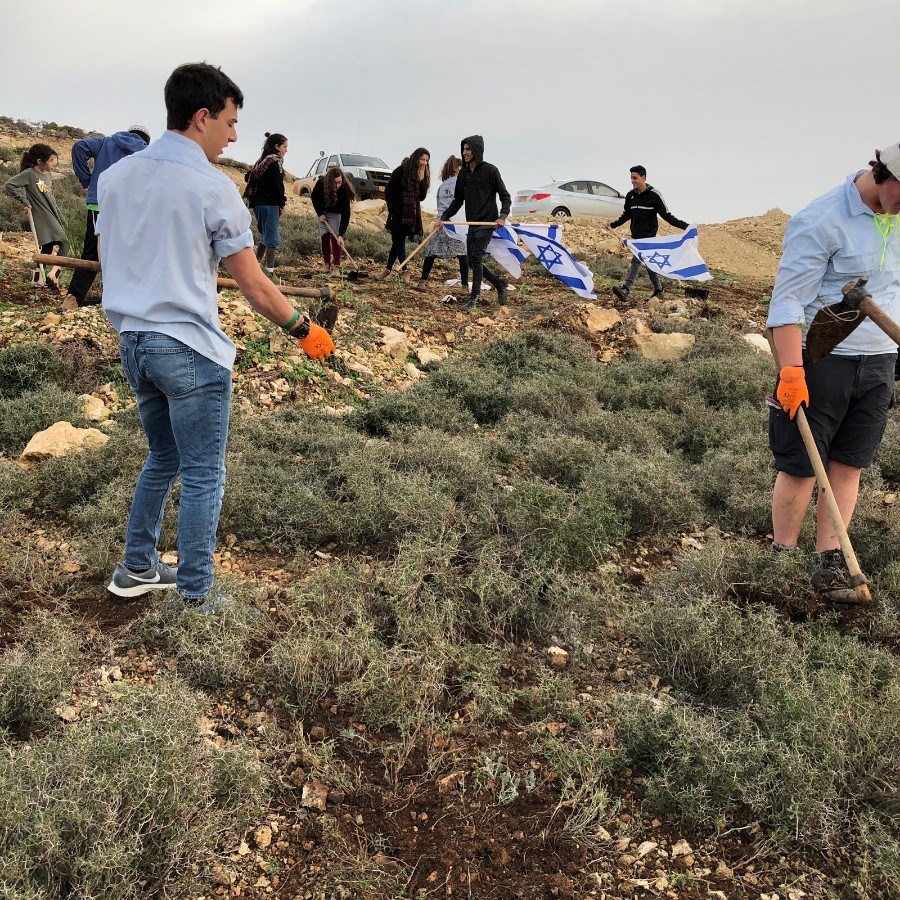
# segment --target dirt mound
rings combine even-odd
[[[724,223],[700,226],[700,252],[709,267],[740,276],[774,278],[781,252],[785,229],[790,218],[788,214],[776,208],[760,216],[731,220]]]

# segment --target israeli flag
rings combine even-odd
[[[552,274],[573,290],[583,299],[596,299],[593,283],[593,273],[585,266],[577,261],[562,243],[562,226],[555,224],[534,224],[524,225],[512,224],[511,228],[520,239],[535,255],[538,261]]]
[[[643,239],[624,239],[623,243],[648,269],[665,277],[678,280],[708,281],[712,278],[707,266],[700,255],[698,248],[699,236],[697,226],[691,225],[681,236],[661,236]]]
[[[507,226],[495,228],[490,242],[487,248],[487,253],[493,258],[513,277],[517,279],[521,277],[521,263],[530,255],[529,251],[521,249],[518,245],[515,233]],[[444,225],[445,231],[451,236],[465,242],[469,226],[450,222]]]

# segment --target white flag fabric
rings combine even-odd
[[[526,225],[512,224],[512,229],[546,269],[584,299],[597,299],[593,286],[593,274],[589,268],[578,262],[561,242],[562,236],[562,226],[555,224],[530,224]]]
[[[509,226],[495,228],[486,252],[493,258],[513,277],[517,279],[521,277],[521,263],[531,254],[518,246],[515,235]],[[469,226],[450,222],[443,226],[448,234],[465,242]]]
[[[698,228],[692,224],[681,236],[660,236],[652,238],[622,240],[625,245],[648,269],[670,279],[704,281],[711,280],[712,277],[698,250]]]

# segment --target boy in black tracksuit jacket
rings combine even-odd
[[[435,221],[435,232],[453,217],[465,203],[465,213],[467,221],[494,222],[500,227],[504,226],[511,207],[511,197],[496,166],[484,161],[484,138],[477,134],[461,140],[461,151],[463,166],[457,178],[454,199],[442,215]],[[474,227],[470,226],[467,235],[467,252],[471,269],[471,281],[470,298],[462,309],[473,310],[479,304],[482,276],[496,289],[498,304],[505,303],[507,292],[507,281],[494,274],[483,262],[485,252],[493,234],[494,226]],[[499,195],[501,206],[498,214],[496,199]]]
[[[658,215],[674,227],[685,230],[689,227],[689,223],[682,221],[670,213],[662,197],[656,189],[646,183],[646,169],[641,165],[630,168],[633,189],[626,194],[623,213],[619,218],[609,223],[609,228],[614,229],[631,219],[631,239],[642,239],[656,236],[658,231]],[[613,293],[621,300],[625,301],[636,278],[642,268],[646,269],[654,290],[652,297],[661,297],[665,291],[659,275],[645,266],[638,258],[634,257],[624,283],[621,287],[613,287]]]

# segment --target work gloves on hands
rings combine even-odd
[[[803,403],[808,407],[810,401],[808,388],[806,383],[805,372],[803,366],[783,366],[780,371],[779,382],[775,396],[792,421],[795,417],[798,410]]]
[[[312,321],[306,316],[302,316],[296,325],[287,330],[289,334],[297,339],[300,346],[310,358],[319,360],[331,355],[335,351],[336,347],[327,331]]]

